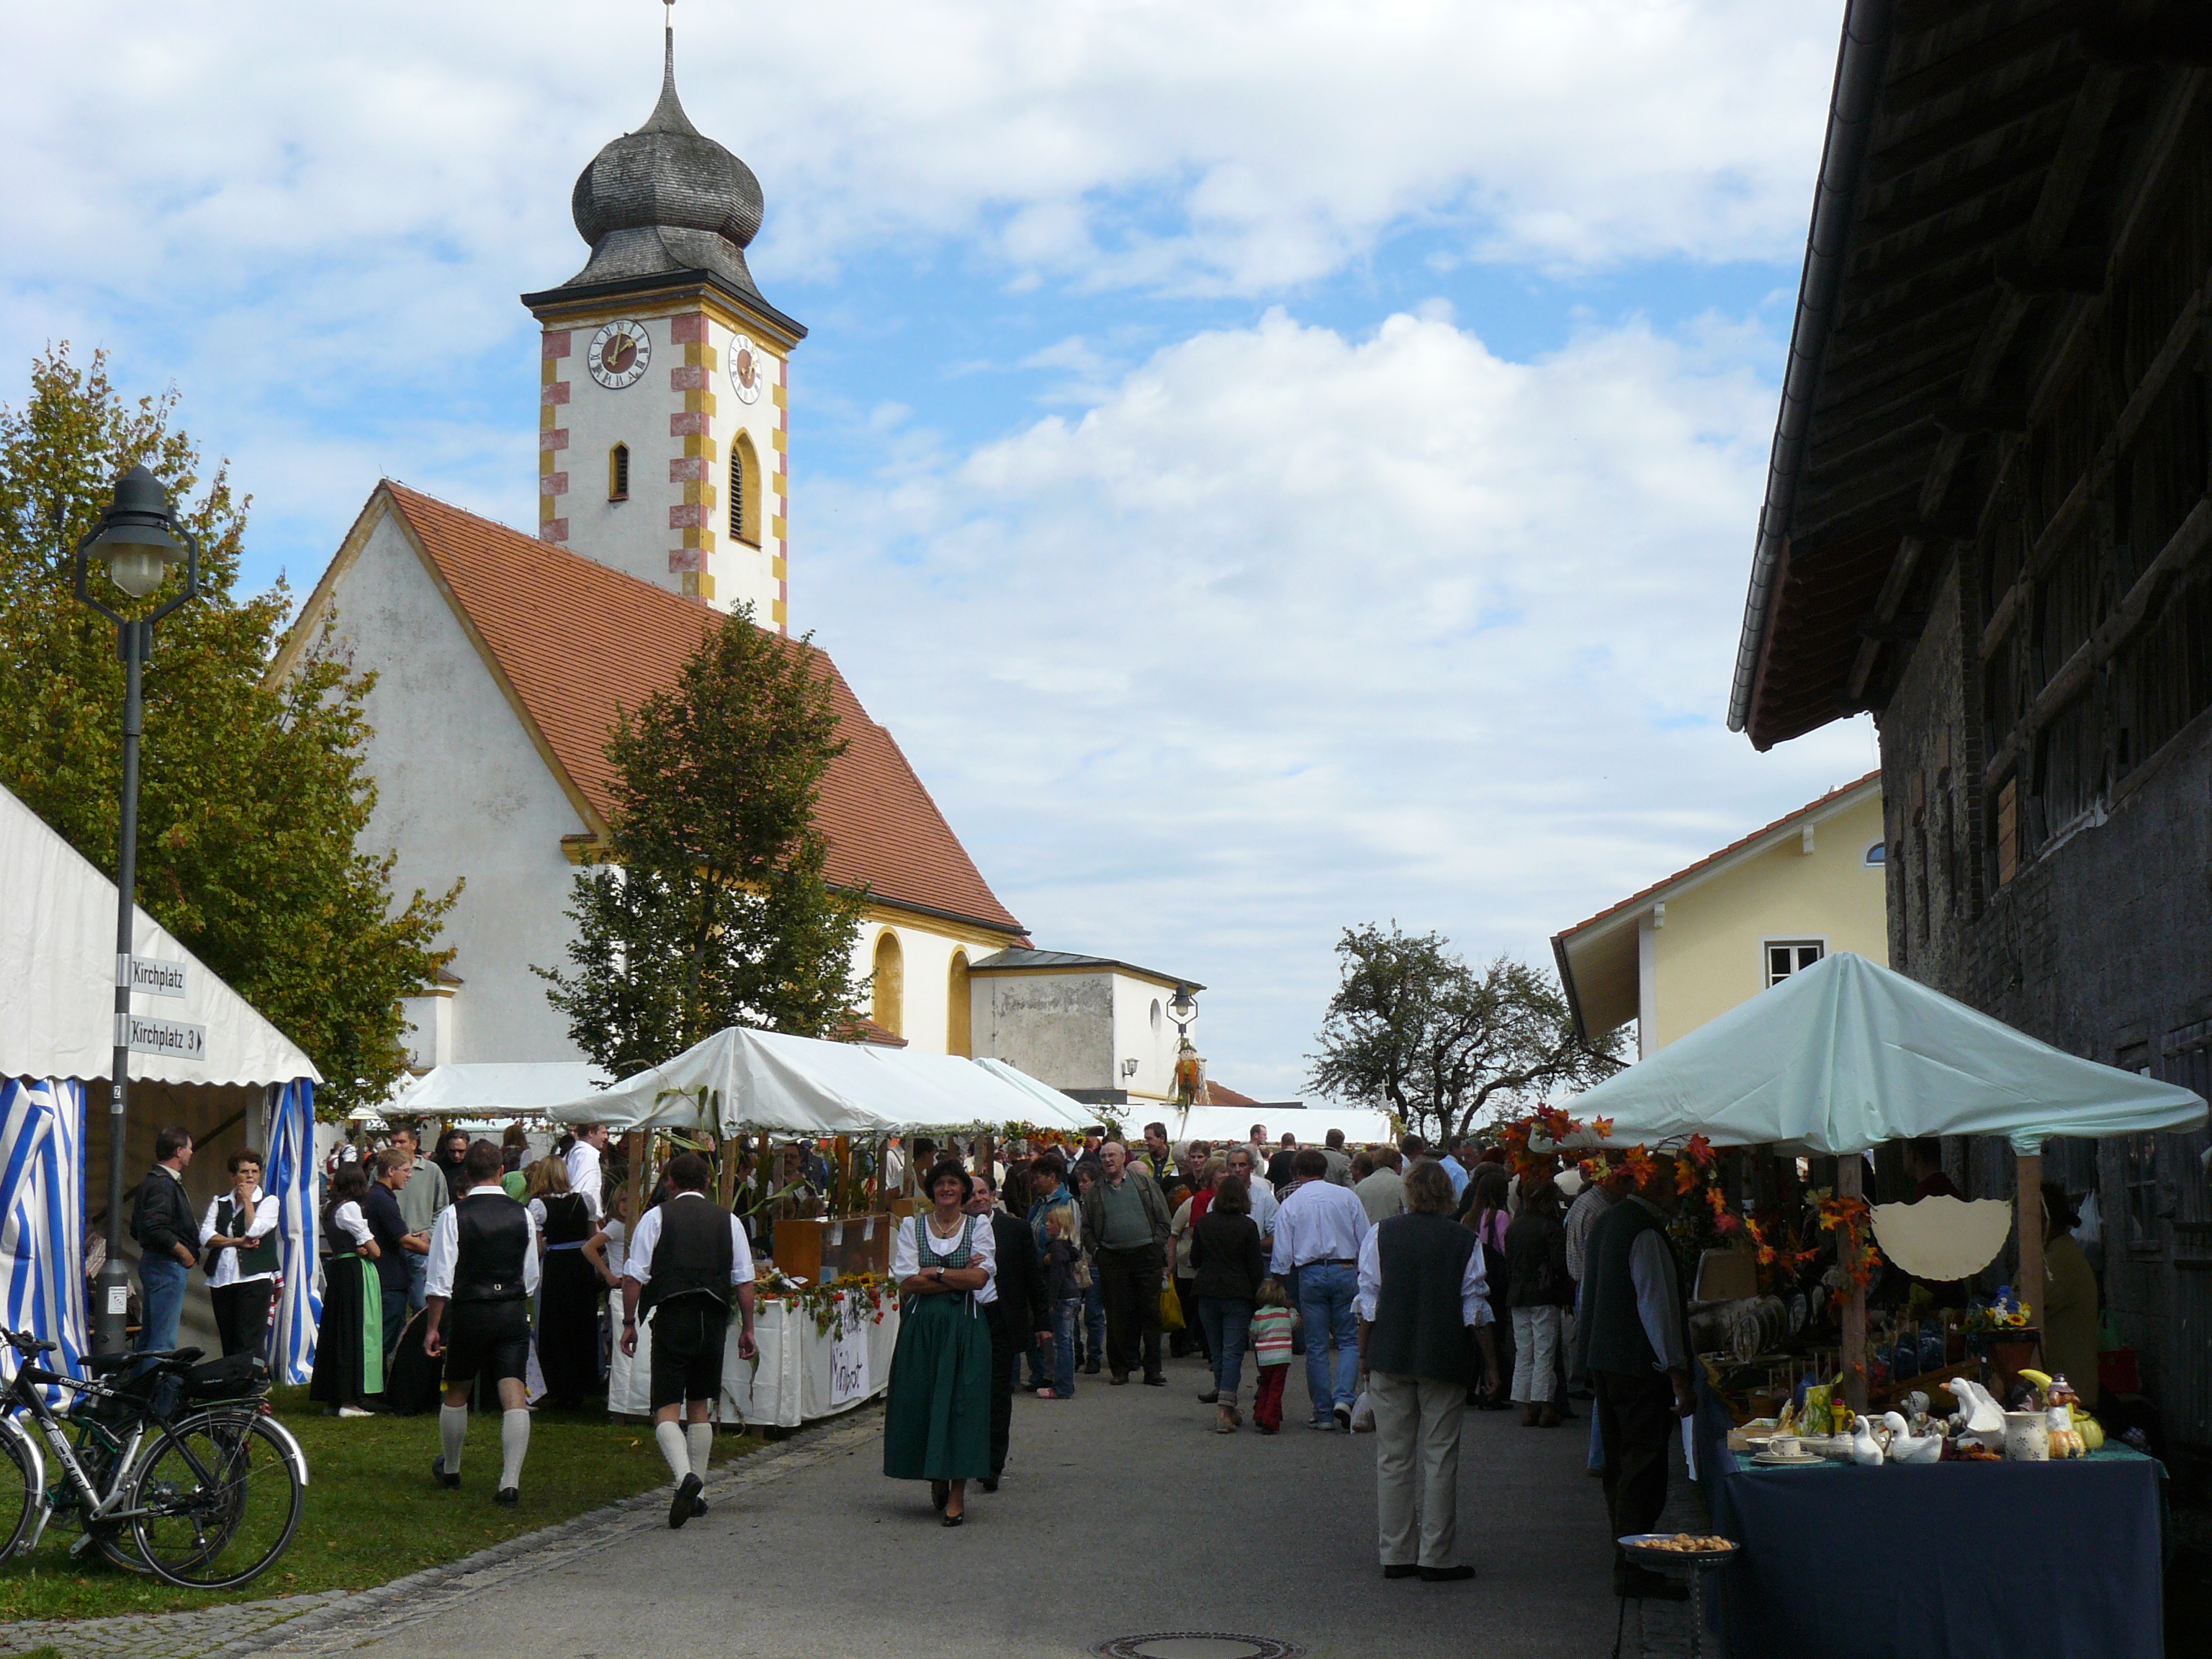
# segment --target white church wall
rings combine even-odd
[[[903,1010],[899,1034],[917,1051],[933,1054],[948,1053],[951,971],[954,956],[963,951],[970,963],[997,948],[920,926],[902,918],[895,923],[875,921],[862,927],[854,949],[854,972],[861,979],[872,975],[879,939],[889,932],[899,941],[903,966]],[[981,1023],[973,1027],[972,1041],[975,1054],[986,1054]]]
[[[1000,1059],[1055,1089],[1122,1087],[1116,1064],[1115,989],[1111,974],[1097,972],[988,974],[973,979],[975,1053]]]
[[[1164,1101],[1172,1093],[1176,1031],[1165,1010],[1173,989],[1117,971],[1112,975],[1115,1065],[1114,1086],[1127,1088],[1131,1094]],[[1126,1078],[1121,1075],[1119,1062],[1133,1059],[1138,1062],[1136,1072]]]
[[[377,781],[379,801],[359,844],[366,850],[397,849],[394,890],[444,892],[459,878],[466,885],[445,921],[442,942],[457,949],[449,969],[462,981],[446,1012],[451,1060],[480,1061],[582,1059],[529,965],[561,963],[572,927],[563,913],[573,872],[560,838],[586,830],[393,515],[386,514],[332,592],[337,638],[356,662],[379,672],[363,710],[374,732],[367,745],[367,768]]]

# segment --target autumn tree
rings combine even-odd
[[[1502,955],[1478,971],[1455,953],[1438,933],[1407,935],[1395,924],[1346,928],[1337,946],[1342,981],[1328,1006],[1310,1073],[1310,1086],[1337,1098],[1394,1112],[1411,1128],[1448,1146],[1504,1108],[1533,1105],[1549,1090],[1587,1085],[1620,1068],[1619,1035],[1589,1044],[1577,1033],[1565,999],[1551,975]]]
[[[576,925],[566,968],[538,968],[577,1044],[606,1073],[619,1078],[659,1063],[719,1030],[735,1024],[813,1036],[846,1036],[861,987],[852,963],[866,890],[834,889],[826,878],[827,842],[813,821],[822,780],[843,749],[830,684],[805,640],[793,642],[755,626],[749,605],[716,620],[672,685],[620,713],[605,749],[613,771],[611,840],[603,860],[576,877],[568,915]]]
[[[234,496],[225,465],[205,471],[197,446],[174,422],[176,393],[129,402],[111,384],[104,352],[80,364],[65,343],[33,362],[28,401],[0,411],[0,781],[112,879],[118,855],[124,673],[112,624],[77,601],[72,591],[73,549],[110,500],[118,477],[142,462],[160,479],[201,546],[202,596],[162,622],[145,671],[137,897],[146,911],[311,1056],[325,1079],[317,1107],[330,1115],[382,1097],[405,1066],[399,1000],[426,987],[444,958],[435,939],[452,894],[393,902],[391,859],[356,847],[376,799],[374,779],[364,770],[362,701],[372,679],[319,656],[281,684],[264,682],[289,612],[284,584],[244,594],[238,585],[249,500]],[[149,611],[169,590],[135,603],[111,588],[103,596],[120,610]]]

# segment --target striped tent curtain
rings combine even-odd
[[[0,1288],[5,1291],[0,1316],[9,1327],[60,1343],[60,1351],[46,1361],[52,1369],[81,1376],[88,1337],[84,1261],[85,1176],[83,1159],[86,1099],[82,1084],[73,1079],[0,1079]],[[16,1359],[11,1349],[0,1355],[0,1370],[12,1376]],[[49,1388],[50,1403],[61,1403],[62,1390]]]
[[[270,1369],[276,1382],[286,1384],[304,1384],[311,1379],[322,1303],[316,1284],[319,1174],[314,1162],[313,1083],[303,1079],[271,1088],[268,1107],[266,1189],[279,1200],[279,1267],[281,1283],[272,1319]]]

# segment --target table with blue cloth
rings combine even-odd
[[[2163,1659],[2162,1574],[2168,1547],[2164,1468],[2159,1461],[2111,1443],[2087,1458],[2047,1462],[1958,1462],[1864,1468],[1832,1462],[1807,1468],[1761,1468],[1727,1449],[1729,1414],[1701,1380],[1696,1437],[1699,1476],[1715,1528],[1742,1547],[1719,1578],[1727,1651],[1743,1659],[1771,1655],[1799,1659]]]

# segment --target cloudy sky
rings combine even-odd
[[[1375,919],[1446,933],[1466,952],[1549,957],[1547,935],[1874,763],[1864,720],[1759,756],[1724,727],[1728,685],[1841,12],[1840,0],[820,0],[798,8],[681,0],[678,80],[694,122],[749,160],[768,198],[750,265],[771,301],[811,328],[792,369],[792,605],[908,750],[995,888],[1043,945],[1114,955],[1206,982],[1198,1035],[1218,1079],[1268,1099],[1298,1092],[1344,927]],[[27,358],[50,341],[106,346],[126,389],[179,388],[187,425],[255,496],[250,575],[308,586],[380,475],[528,528],[534,521],[537,345],[516,295],[563,281],[585,257],[567,212],[571,181],[598,147],[647,112],[658,89],[662,7],[653,0],[389,0],[369,13],[241,0],[37,7],[6,0],[12,68],[0,106],[0,163],[15,183],[0,264],[0,402],[20,399]]]

